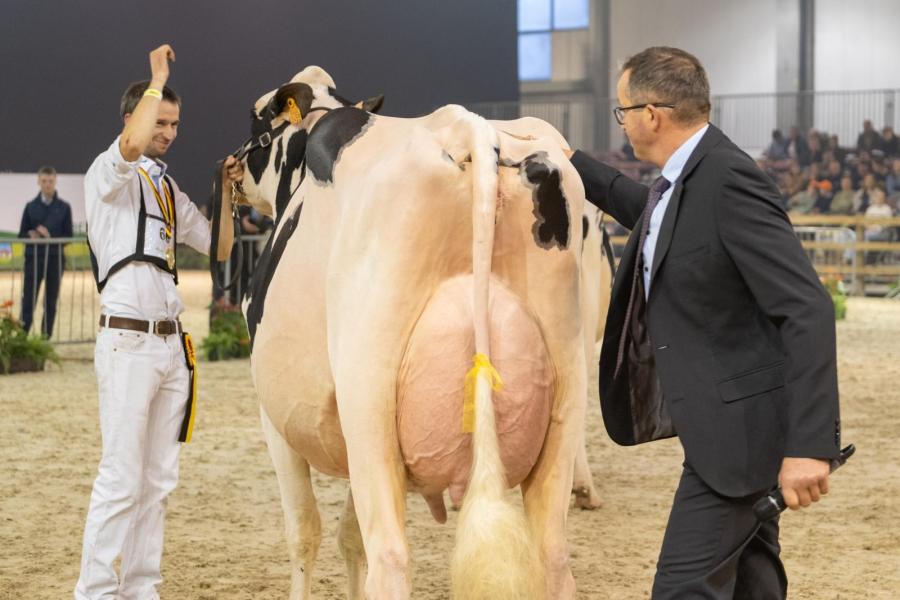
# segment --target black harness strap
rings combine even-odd
[[[610,237],[605,227],[604,220],[604,213],[601,213],[599,228],[601,232],[602,248],[604,254],[605,254],[610,267],[612,276],[610,282],[611,287],[615,276],[616,270],[615,261]]]

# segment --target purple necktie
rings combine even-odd
[[[661,176],[654,181],[649,190],[647,202],[638,223],[640,229],[631,289],[622,330],[620,337],[614,376],[615,378],[618,374],[624,359],[626,337],[634,306],[636,293],[639,293],[638,284],[643,261],[643,249],[646,239],[651,216],[662,196],[671,185],[668,180]]]

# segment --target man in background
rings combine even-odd
[[[64,269],[63,243],[31,243],[25,245],[24,282],[23,286],[21,320],[25,331],[31,330],[34,307],[42,282],[45,282],[44,309],[40,333],[49,338],[52,334],[62,273]],[[70,205],[59,197],[56,191],[57,174],[53,166],[42,166],[38,172],[39,194],[25,206],[22,216],[19,237],[24,239],[41,240],[53,238],[67,238],[72,236],[72,218]]]

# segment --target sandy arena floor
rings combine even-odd
[[[832,479],[832,494],[809,512],[787,514],[782,521],[784,556],[791,582],[791,599],[900,599],[900,444],[900,302],[852,298],[847,320],[838,325],[844,440],[858,445],[857,457]],[[289,568],[277,486],[259,427],[248,361],[201,364],[200,401],[194,441],[182,450],[180,488],[170,497],[163,571],[162,598],[183,600],[284,599],[289,589]],[[0,598],[70,599],[78,573],[82,528],[100,451],[92,346],[66,347],[63,369],[0,378]],[[629,448],[615,447],[602,429],[595,389],[589,407],[589,455],[605,504],[598,512],[570,512],[569,538],[578,598],[623,600],[647,598],[670,501],[679,473],[681,451],[676,440]],[[455,514],[444,527],[433,522],[421,497],[409,496],[407,525],[413,564],[413,599],[448,598],[448,559],[453,541]],[[348,482],[318,476],[315,480],[324,529],[313,589],[316,598],[344,598],[345,573],[334,537]],[[185,318],[198,340],[205,335],[209,285],[205,273],[185,274],[181,288],[190,309]]]

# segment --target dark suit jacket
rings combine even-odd
[[[660,229],[652,267],[649,299],[644,302],[642,284],[633,318],[626,333],[626,354],[618,377],[613,374],[638,252],[636,230],[629,238],[614,282],[600,360],[600,397],[605,425],[613,440],[626,446],[678,434],[684,447],[686,461],[715,491],[728,496],[744,496],[774,486],[783,457],[833,458],[840,446],[834,315],[831,299],[821,284],[779,203],[779,193],[769,178],[719,130],[711,125],[688,161],[672,192]],[[587,199],[632,230],[646,203],[648,188],[631,180],[615,170],[576,151],[571,160],[584,181]]]
[[[47,228],[51,238],[62,237],[72,237],[73,231],[71,208],[69,204],[55,195],[52,201],[46,206],[42,201],[39,193],[34,199],[27,203],[22,215],[19,234],[19,238],[28,238],[28,231],[34,229],[41,224]],[[37,254],[42,258],[45,252],[49,251],[49,255],[53,257],[59,255],[62,244],[39,245]],[[36,245],[26,245],[26,257],[34,256]]]

